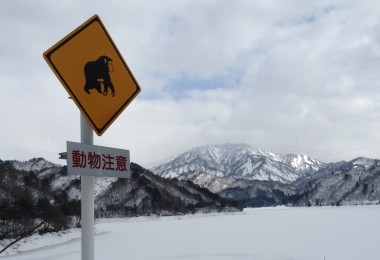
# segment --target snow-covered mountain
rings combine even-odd
[[[310,205],[314,206],[350,204],[378,204],[380,197],[380,160],[359,157],[348,162],[343,161],[336,163],[331,163],[315,174],[309,176],[294,183],[298,190],[298,195],[294,203],[298,205]]]
[[[245,144],[224,144],[220,145],[210,145],[194,148],[186,152],[166,163],[152,168],[151,170],[158,175],[167,178],[189,179],[197,183],[202,182],[208,182],[216,177],[220,178],[229,179],[243,178],[250,180],[261,180],[278,181],[284,183],[290,183],[308,174],[316,172],[325,166],[325,163],[319,161],[305,155],[293,154],[277,154],[266,150],[256,149],[249,145]]]

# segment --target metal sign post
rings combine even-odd
[[[91,176],[81,176],[81,249],[81,260],[94,260],[94,181],[95,177]],[[93,145],[93,131],[86,118],[80,112],[81,138],[81,143],[86,144]]]

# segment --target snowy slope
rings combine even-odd
[[[231,210],[236,211],[242,209],[234,208],[237,203],[231,203],[218,195],[210,192],[209,190],[200,188],[191,182],[181,181],[174,179],[165,179],[150,172],[135,164],[131,164],[131,169],[133,172],[130,179],[119,179],[111,184],[109,188],[96,197],[96,206],[102,217],[108,217],[113,212],[115,216],[151,215],[149,214],[165,215],[178,213],[183,214],[200,210]]]
[[[323,168],[326,164],[321,162],[306,155],[294,154],[288,154],[284,155],[279,155],[279,157],[280,161],[288,165],[289,165],[298,172],[302,174],[306,174],[311,172],[315,172]]]
[[[168,162],[150,169],[155,173],[166,178],[171,178],[190,179],[200,183],[195,179],[203,173],[207,173],[216,177],[229,178],[244,178],[250,180],[264,180],[279,181],[285,183],[292,182],[303,176],[317,171],[322,168],[325,164],[317,160],[304,155],[292,154],[276,154],[272,152],[253,148],[252,146],[245,144],[225,144],[221,145],[209,145],[201,147],[197,147],[184,153]]]

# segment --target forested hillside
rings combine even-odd
[[[27,162],[9,161],[0,161],[0,239],[19,236],[42,223],[39,232],[45,232],[62,230],[74,226],[80,226],[80,178],[76,176],[68,176],[66,167],[44,163],[45,159],[39,158]],[[96,178],[95,217],[129,217],[154,214],[159,215],[169,215],[216,211],[238,211],[243,209],[238,203],[222,197],[196,185],[189,181],[180,181],[176,179],[168,180],[155,175],[133,162],[131,166],[132,175],[130,179],[102,178]]]

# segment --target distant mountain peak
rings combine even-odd
[[[152,168],[152,171],[161,176],[169,178],[177,177],[183,179],[193,179],[203,173],[209,173],[217,177],[232,178],[243,178],[251,180],[269,180],[278,181],[286,183],[294,181],[303,175],[317,171],[324,165],[324,163],[305,155],[291,154],[277,154],[268,150],[255,148],[250,145],[241,143],[235,144],[227,143],[225,144],[209,145],[196,147],[161,165]]]

